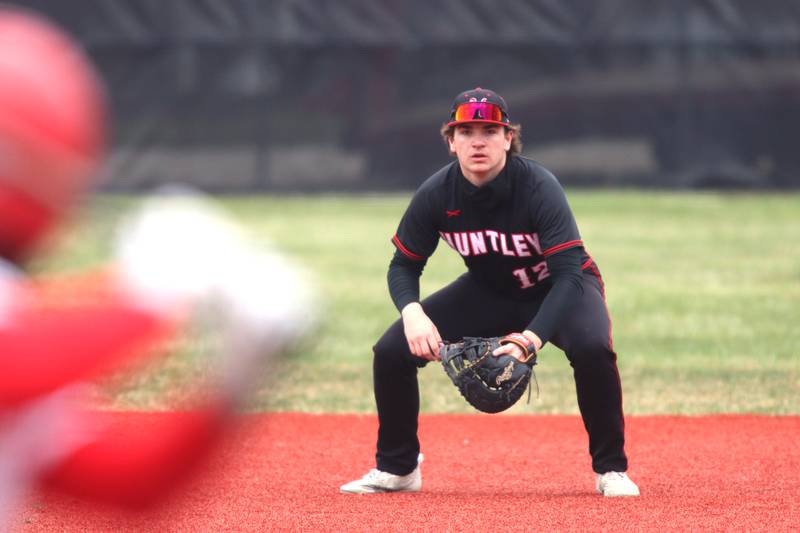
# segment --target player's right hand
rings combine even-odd
[[[431,361],[440,360],[439,350],[442,343],[441,337],[435,325],[426,314],[419,303],[413,302],[404,307],[401,313],[404,327],[404,331],[408,344],[410,350],[413,355]]]

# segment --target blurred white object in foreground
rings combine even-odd
[[[310,275],[303,267],[284,256],[270,245],[255,242],[220,209],[198,194],[187,193],[155,196],[143,202],[138,210],[123,225],[116,240],[116,256],[120,273],[134,296],[145,306],[164,311],[189,306],[192,312],[221,333],[226,343],[223,366],[231,393],[250,388],[246,382],[257,376],[260,359],[284,349],[311,328],[316,320]]]

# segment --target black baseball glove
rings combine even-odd
[[[483,338],[465,337],[461,342],[444,343],[440,350],[441,361],[447,374],[465,399],[475,408],[486,413],[496,413],[506,410],[518,401],[534,376],[532,369],[537,359],[535,350],[525,342],[521,334],[513,334],[506,337]],[[492,352],[501,345],[513,343],[520,347],[527,362],[523,362],[509,355],[493,356]]]

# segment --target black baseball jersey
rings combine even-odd
[[[505,166],[495,179],[481,187],[474,187],[463,175],[456,160],[435,173],[422,184],[413,197],[392,240],[396,247],[411,260],[424,261],[434,252],[440,239],[461,255],[468,269],[476,280],[511,298],[525,300],[541,296],[551,285],[546,258],[560,251],[576,247],[581,247],[583,269],[591,265],[591,259],[585,251],[576,223],[561,186],[553,174],[533,160],[510,155]]]

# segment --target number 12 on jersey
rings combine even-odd
[[[527,289],[532,287],[537,283],[550,276],[547,266],[546,261],[542,261],[535,265],[515,270],[511,273],[519,280],[522,289]]]

